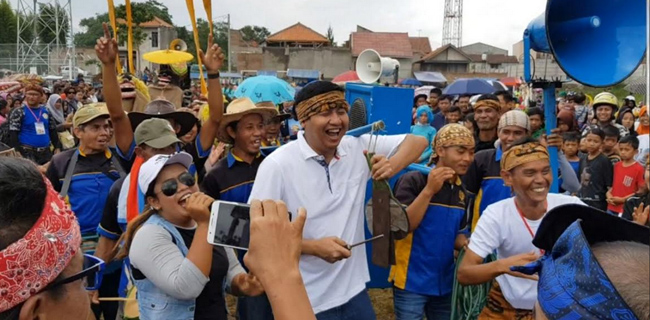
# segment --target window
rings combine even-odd
[[[159,44],[159,40],[158,33],[159,32],[155,31],[151,33],[151,47],[153,48],[157,48]]]

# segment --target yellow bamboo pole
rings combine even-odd
[[[127,44],[128,56],[129,72],[133,75],[135,75],[135,68],[133,60],[133,40],[132,19],[131,0],[125,0],[126,7],[127,29],[128,27]]]
[[[117,30],[118,32],[116,21],[115,10],[114,1],[112,0],[107,0],[108,2],[108,10],[110,23],[113,31],[114,37],[117,41]],[[116,61],[116,65],[117,73],[121,75],[122,71],[120,60],[119,57],[119,53],[117,53]]]
[[[186,0],[186,4],[188,9],[193,30],[193,36],[197,54],[197,59],[199,70],[201,89],[202,94],[205,95],[207,94],[207,87],[203,72],[202,60],[199,54],[200,45],[197,26],[196,22],[195,11],[194,7],[193,0]]]

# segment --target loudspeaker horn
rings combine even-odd
[[[382,77],[387,77],[395,74],[396,70],[399,68],[400,64],[397,60],[391,58],[381,57],[378,52],[372,49],[366,49],[358,56],[355,69],[360,80],[365,83],[375,83]]]
[[[545,53],[552,53],[558,64],[569,77],[584,85],[595,87],[607,87],[622,82],[634,72],[642,61],[646,48],[646,0],[548,0],[545,12],[530,23],[524,34],[524,38],[530,39],[530,49]]]
[[[182,51],[184,52],[188,50],[188,46],[187,46],[186,42],[181,39],[177,38],[177,39],[172,40],[169,45],[169,49],[172,50],[178,51]]]

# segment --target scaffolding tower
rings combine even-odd
[[[59,73],[59,66],[68,65],[70,70],[69,79],[77,75],[72,72],[72,66],[76,66],[72,14],[72,0],[19,0],[16,11],[17,21],[17,42],[16,51],[17,63],[17,73],[55,74]]]
[[[459,49],[462,45],[462,24],[463,0],[445,0],[444,16],[443,33],[442,45],[452,44]]]

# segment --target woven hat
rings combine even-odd
[[[227,133],[227,128],[231,123],[239,121],[245,116],[251,114],[258,114],[262,116],[264,122],[278,114],[277,108],[262,107],[258,107],[248,98],[244,97],[233,100],[228,106],[227,111],[219,125],[218,135],[218,139],[223,142],[231,144],[234,143],[233,138]]]

